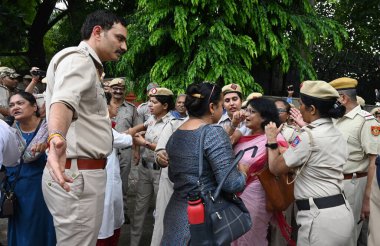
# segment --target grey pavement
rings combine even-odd
[[[143,233],[140,244],[142,246],[146,246],[150,245],[152,233],[153,231],[153,207],[152,205],[148,212],[144,223],[144,228]],[[119,245],[125,246],[129,246],[130,244],[130,225],[124,224],[121,229],[121,233],[119,243]],[[7,219],[0,219],[0,245],[3,246],[7,245],[6,239],[7,225]],[[129,197],[128,202],[129,213],[131,220],[134,206],[134,194],[131,194],[127,197]]]

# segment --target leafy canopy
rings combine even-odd
[[[149,82],[153,81],[178,93],[183,92],[188,84],[205,80],[217,82],[221,84],[236,83],[240,84],[245,92],[256,91],[262,91],[261,86],[254,81],[254,64],[263,63],[270,67],[274,60],[280,59],[281,70],[286,73],[292,65],[298,69],[302,78],[315,78],[316,74],[312,66],[312,57],[309,50],[312,45],[330,38],[336,48],[340,49],[342,45],[342,39],[347,35],[340,25],[329,18],[317,15],[314,9],[307,0],[300,0],[296,1],[288,0],[279,1],[271,0],[266,1],[248,0],[237,1],[231,0],[182,0],[178,1],[164,0],[139,0],[137,12],[130,16],[130,24],[128,28],[128,51],[112,71],[116,74],[125,76],[129,80],[135,82],[136,89],[141,92]]]

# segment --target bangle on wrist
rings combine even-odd
[[[55,137],[59,137],[64,141],[66,142],[66,139],[62,134],[58,133],[53,133],[49,135],[47,141],[47,145],[50,146],[50,141]]]

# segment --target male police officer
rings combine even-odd
[[[379,152],[379,138],[374,129],[378,128],[379,124],[371,114],[361,109],[357,102],[356,93],[357,80],[350,78],[343,77],[329,82],[338,92],[340,96],[339,102],[346,107],[346,114],[341,118],[334,122],[336,127],[342,132],[343,136],[347,139],[349,155],[347,162],[343,167],[344,179],[344,191],[347,198],[353,211],[356,225],[356,229],[352,235],[350,245],[356,246],[357,242],[362,226],[362,220],[369,218],[370,206],[370,199],[372,179],[374,175],[376,154]]]
[[[17,79],[20,75],[15,72],[15,70],[7,67],[0,67],[0,119],[4,119],[5,116],[9,116],[8,100],[11,95],[15,92],[17,87],[18,81]]]
[[[136,107],[131,103],[125,100],[125,81],[120,78],[115,78],[109,82],[109,86],[112,97],[110,103],[118,108],[118,112],[115,121],[116,125],[115,130],[119,132],[125,132],[130,128],[135,126],[141,123],[139,119]],[[124,208],[124,215],[126,223],[129,224],[129,218],[127,215],[127,202],[128,180],[129,174],[131,170],[131,166],[132,156],[134,156],[133,152],[137,151],[135,146],[134,148],[129,147],[124,149],[119,149],[120,170],[120,174],[122,181],[123,198]]]

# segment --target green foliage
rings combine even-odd
[[[221,84],[236,83],[240,84],[246,95],[252,91],[262,91],[261,86],[254,81],[255,65],[264,64],[270,67],[274,61],[279,60],[282,72],[287,72],[291,66],[299,70],[301,78],[315,78],[316,74],[313,68],[310,47],[324,41],[329,38],[336,49],[340,49],[344,39],[347,35],[342,26],[330,18],[319,16],[307,0],[268,1],[248,0],[239,1],[229,0],[185,0],[177,1],[163,0],[157,1],[139,0],[137,12],[130,17],[128,44],[129,49],[116,67],[115,72],[125,76],[131,81],[135,81],[138,94],[143,96],[143,90],[148,83],[153,81],[171,89],[176,93],[182,93],[189,83],[207,80],[216,82]]]
[[[317,71],[318,77],[324,80],[329,81],[339,77],[346,76],[355,78],[359,80],[358,91],[359,95],[363,96],[367,103],[374,103],[374,96],[373,89],[379,88],[380,80],[379,66],[380,64],[380,17],[379,19],[380,6],[378,1],[364,0],[360,1],[350,0],[344,0],[340,1],[320,1],[317,5],[317,12],[321,15],[330,17],[344,26],[348,33],[349,38],[343,41],[340,52],[336,52],[331,37],[328,41],[314,47],[313,52],[315,58],[313,65]]]

